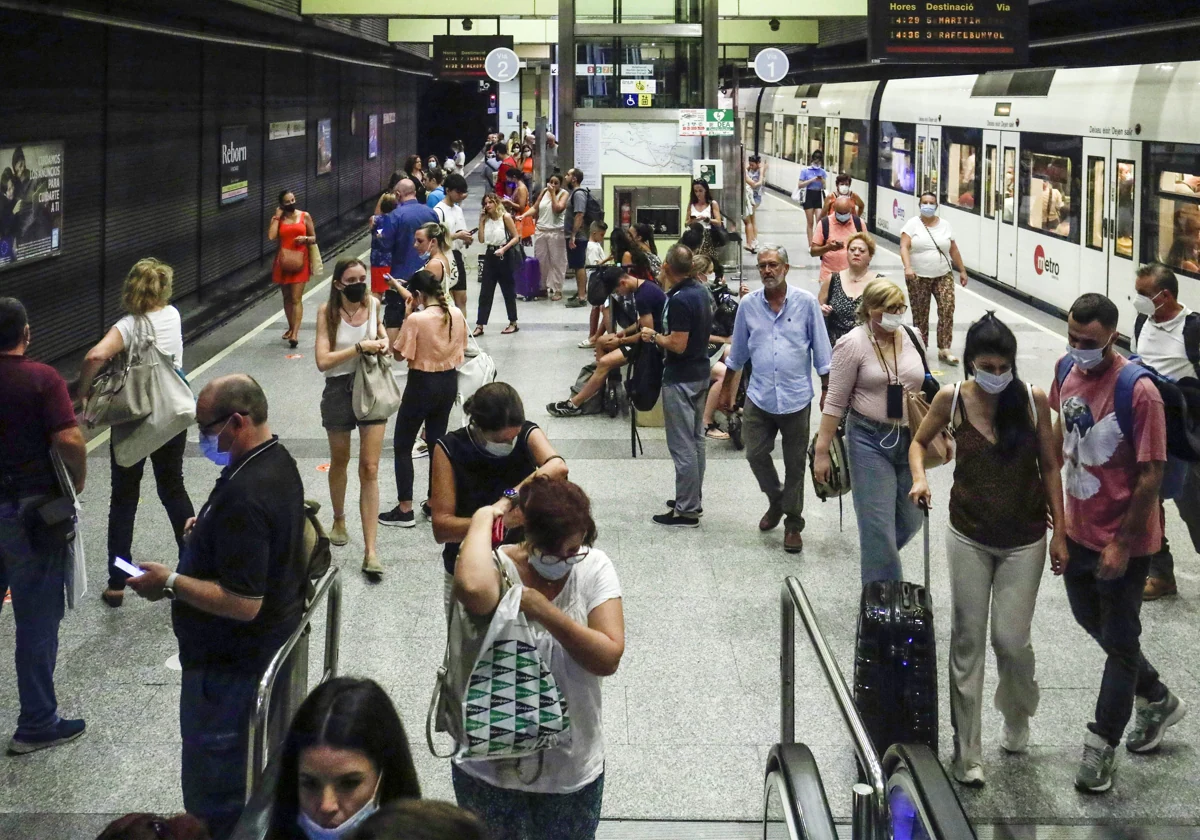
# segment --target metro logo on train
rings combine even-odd
[[[1039,244],[1035,247],[1034,254],[1034,267],[1037,274],[1042,275],[1045,271],[1057,278],[1059,274],[1060,268],[1058,264],[1046,256],[1043,246]]]

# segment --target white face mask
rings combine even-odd
[[[975,380],[977,385],[988,394],[996,395],[1004,391],[1013,380],[1013,374],[1011,370],[1001,374],[994,374],[987,371],[980,370],[976,370],[975,375]]]
[[[1154,300],[1163,293],[1161,291],[1153,297],[1149,297],[1138,294],[1133,301],[1133,305],[1136,311],[1140,314],[1149,317],[1153,317],[1158,307]]]
[[[325,828],[319,825],[309,817],[301,810],[297,818],[297,823],[308,840],[342,840],[349,837],[370,817],[379,810],[378,797],[382,775],[377,780],[375,792],[371,800],[362,807],[358,812],[338,826],[333,828]]]
[[[893,333],[901,327],[904,317],[900,314],[885,312],[881,314],[879,324],[880,328],[889,333]]]
[[[711,284],[715,282],[716,276],[714,272],[710,272],[705,275],[707,283]]]
[[[842,185],[837,188],[838,193],[842,195],[849,195],[851,191],[850,186],[846,185]]]

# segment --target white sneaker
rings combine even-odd
[[[1021,754],[1027,752],[1030,734],[1028,720],[1026,719],[1019,724],[1014,725],[1006,721],[1004,725],[1000,745],[1004,751],[1011,754]]]
[[[981,765],[977,764],[973,764],[964,769],[955,766],[953,770],[953,774],[956,780],[961,784],[972,787],[982,787],[985,783],[985,778]]]
[[[418,440],[414,445],[412,452],[412,457],[416,459],[428,457],[428,444],[422,440]]]

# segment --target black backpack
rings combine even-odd
[[[603,216],[603,211],[601,206],[597,200],[592,197],[589,188],[579,187],[574,192],[583,191],[586,195],[586,202],[583,214],[583,224],[581,228],[581,232],[585,232],[589,229],[591,224],[602,220]],[[572,195],[572,206],[573,204],[574,193]]]
[[[636,347],[629,365],[629,372],[625,381],[626,392],[633,407],[639,411],[651,411],[657,403],[662,387],[664,361],[661,349],[651,344],[641,343]]]
[[[824,216],[820,222],[823,235],[823,241],[827,244],[829,239],[830,231],[830,224],[828,216]],[[852,219],[857,232],[863,232],[864,228],[860,217],[856,214],[852,214]]]

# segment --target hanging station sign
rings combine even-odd
[[[734,136],[734,112],[729,109],[680,109],[679,114],[679,136]]]
[[[1009,0],[1005,2],[941,2],[937,0],[868,0],[868,51],[871,62],[945,64],[968,62],[972,64],[1023,65],[1028,63],[1029,23],[1029,0]]]

